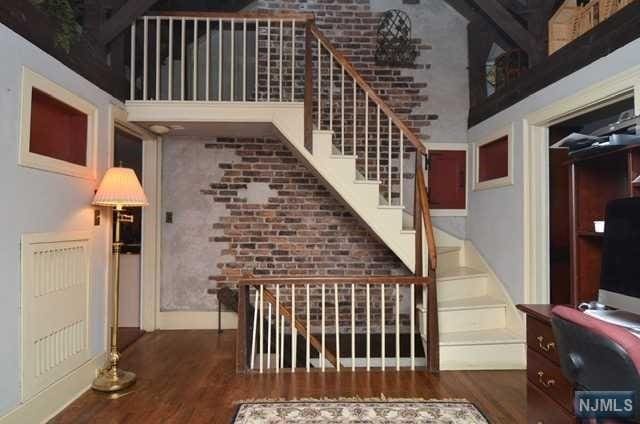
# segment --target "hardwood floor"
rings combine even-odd
[[[430,399],[465,398],[474,403],[494,423],[526,423],[526,376],[524,371],[497,371],[445,372],[435,375],[409,371],[320,373],[249,374],[237,375],[234,369],[235,332],[227,331],[221,335],[214,331],[159,331],[146,334],[123,353],[122,368],[138,373],[138,381],[131,391],[116,399],[91,391],[85,393],[50,422],[55,423],[229,423],[235,411],[235,402],[250,399],[291,399],[295,398],[377,397],[381,395],[392,398],[420,397]]]

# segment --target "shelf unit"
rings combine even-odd
[[[599,286],[603,240],[603,233],[595,233],[593,221],[604,220],[606,206],[609,201],[620,198],[640,196],[640,184],[632,183],[640,174],[640,146],[629,146],[622,149],[605,152],[586,158],[580,158],[569,161],[570,185],[570,202],[571,220],[570,224],[571,240],[571,303],[576,304],[597,299]]]

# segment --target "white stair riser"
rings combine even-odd
[[[438,300],[442,301],[462,299],[472,297],[479,297],[487,295],[487,277],[483,276],[477,276],[479,277],[462,278],[451,280],[438,281],[437,292],[438,290]]]
[[[521,370],[526,369],[525,350],[525,343],[513,343],[509,344],[499,344],[440,346],[440,370],[497,370],[514,369]]]
[[[438,268],[441,271],[454,269],[460,267],[460,251],[456,250],[451,252],[441,253],[438,254],[437,262]]]
[[[504,304],[497,306],[490,306],[483,308],[478,308],[455,310],[439,310],[439,324],[440,332],[466,331],[485,330],[499,328],[504,328],[506,324],[506,312]]]

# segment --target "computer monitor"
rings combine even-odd
[[[640,197],[613,200],[608,203],[606,210],[604,238],[599,296],[599,302],[608,306],[640,314]]]

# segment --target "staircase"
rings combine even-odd
[[[205,14],[194,16],[170,14],[143,17],[131,26],[131,93],[126,105],[130,120],[145,123],[204,122],[235,131],[251,125],[269,125],[326,184],[417,277],[428,276],[422,283],[425,287],[437,277],[437,284],[431,284],[420,309],[425,317],[420,321],[422,334],[429,344],[439,345],[442,369],[521,368],[523,358],[522,327],[510,301],[495,277],[470,244],[443,235],[437,248],[431,220],[423,172],[424,145],[314,24],[311,14]],[[438,369],[437,349],[428,359],[432,370]],[[436,309],[436,287],[438,314],[426,319],[430,309]]]

